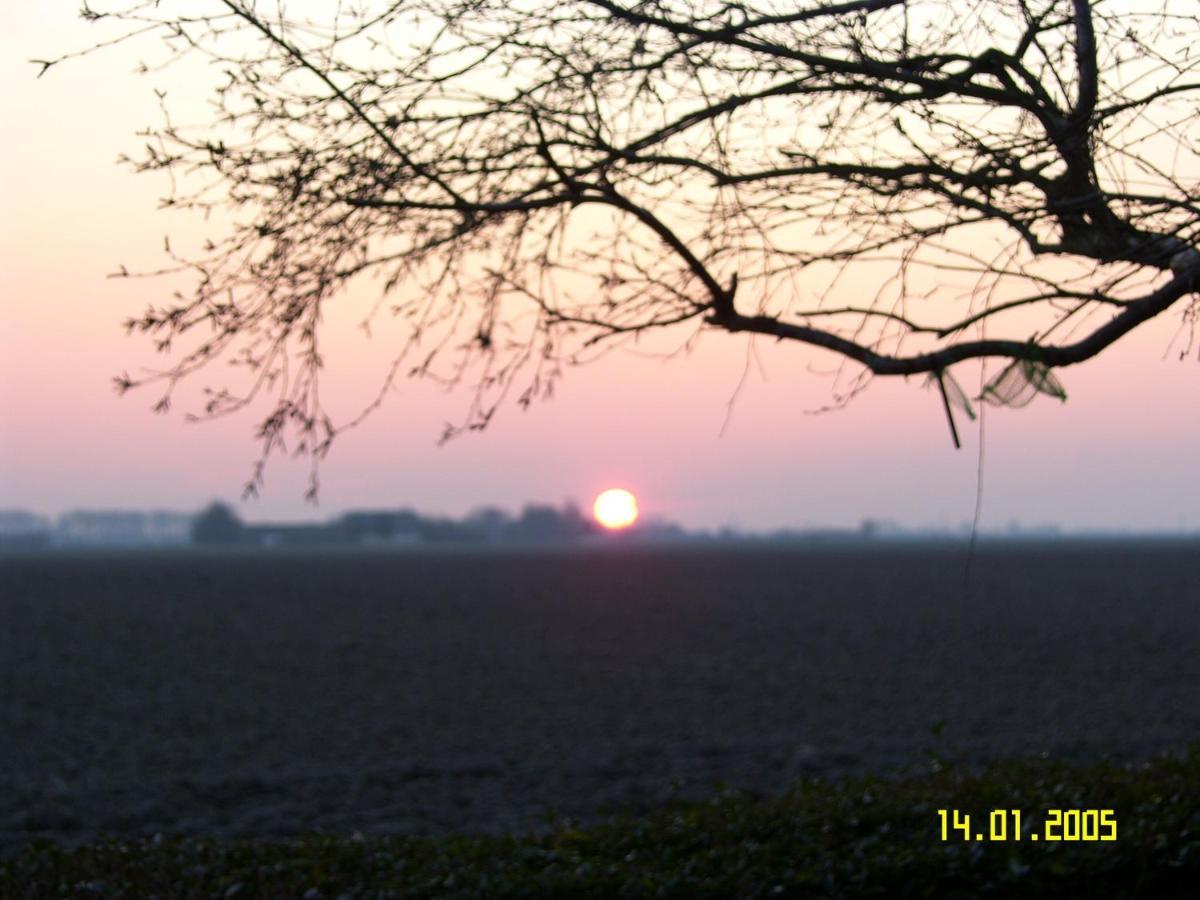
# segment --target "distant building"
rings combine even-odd
[[[348,545],[362,542],[336,524],[264,524],[245,526],[243,543],[266,547],[287,547],[325,545]]]
[[[422,540],[422,517],[410,510],[367,510],[348,512],[335,521],[334,525],[340,528],[355,541],[368,544],[401,544],[416,543]]]
[[[193,515],[167,512],[108,511],[76,510],[62,515],[53,531],[52,540],[55,544],[73,546],[164,546],[183,545],[190,542]]]
[[[51,522],[46,518],[25,510],[0,510],[0,547],[24,547],[47,546],[51,540]]]

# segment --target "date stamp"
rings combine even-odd
[[[1047,841],[1117,841],[1117,823],[1113,809],[1049,809],[1039,821],[1030,816],[1023,821],[1021,809],[996,809],[973,820],[971,815],[955,809],[938,809],[941,841]]]

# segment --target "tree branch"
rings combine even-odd
[[[1080,363],[1095,356],[1139,325],[1162,313],[1186,294],[1200,292],[1200,271],[1194,269],[1173,278],[1161,288],[1138,300],[1130,301],[1118,315],[1075,344],[1060,346],[1045,346],[1034,343],[1008,340],[979,340],[953,344],[936,351],[905,357],[882,354],[866,346],[828,332],[806,326],[782,322],[772,317],[712,314],[706,321],[726,331],[758,333],[809,344],[831,350],[861,363],[877,375],[907,375],[936,372],[956,363],[975,358],[996,357],[1036,362],[1051,368]]]

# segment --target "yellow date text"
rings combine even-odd
[[[1117,841],[1117,823],[1113,809],[1049,809],[1038,819],[1023,815],[1020,809],[997,809],[976,817],[958,810],[938,809],[941,841],[1044,841],[1048,842],[1069,841]]]

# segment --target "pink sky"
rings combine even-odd
[[[869,516],[915,525],[952,525],[970,519],[974,511],[978,438],[969,428],[961,452],[953,450],[937,396],[913,381],[880,381],[845,410],[821,416],[804,414],[830,400],[829,379],[808,369],[831,369],[834,357],[796,345],[758,345],[768,379],[750,377],[722,437],[726,405],[741,376],[747,339],[712,332],[693,355],[666,364],[622,352],[569,374],[556,399],[525,412],[507,406],[487,431],[436,447],[441,424],[461,417],[469,398],[409,383],[358,430],[344,436],[322,469],[321,509],[302,502],[306,469],[278,457],[268,470],[265,494],[241,509],[246,518],[305,518],[357,507],[408,507],[457,515],[486,503],[513,508],[527,501],[589,501],[603,487],[624,485],[638,494],[643,512],[697,526],[852,525]],[[119,324],[164,291],[158,282],[105,279],[121,263],[133,268],[159,266],[162,235],[197,235],[195,221],[155,210],[162,184],[115,165],[117,153],[137,151],[136,130],[156,120],[150,81],[130,75],[135,60],[120,50],[60,67],[39,81],[25,59],[87,44],[89,34],[68,6],[11,3],[0,13],[6,140],[3,150],[3,305],[0,309],[0,505],[52,513],[75,507],[195,508],[213,498],[236,499],[255,456],[252,415],[205,425],[186,425],[180,411],[154,416],[150,392],[116,398],[110,377],[149,360],[144,343],[125,337]],[[1024,410],[988,409],[983,525],[1000,528],[1009,521],[1145,529],[1199,526],[1197,361],[1163,357],[1180,317],[1173,311],[1097,359],[1060,373],[1071,398],[1065,405],[1044,397]],[[366,400],[382,375],[386,341],[365,344],[347,325],[334,340],[330,395],[344,417]],[[371,299],[363,292],[346,298],[347,309]]]

